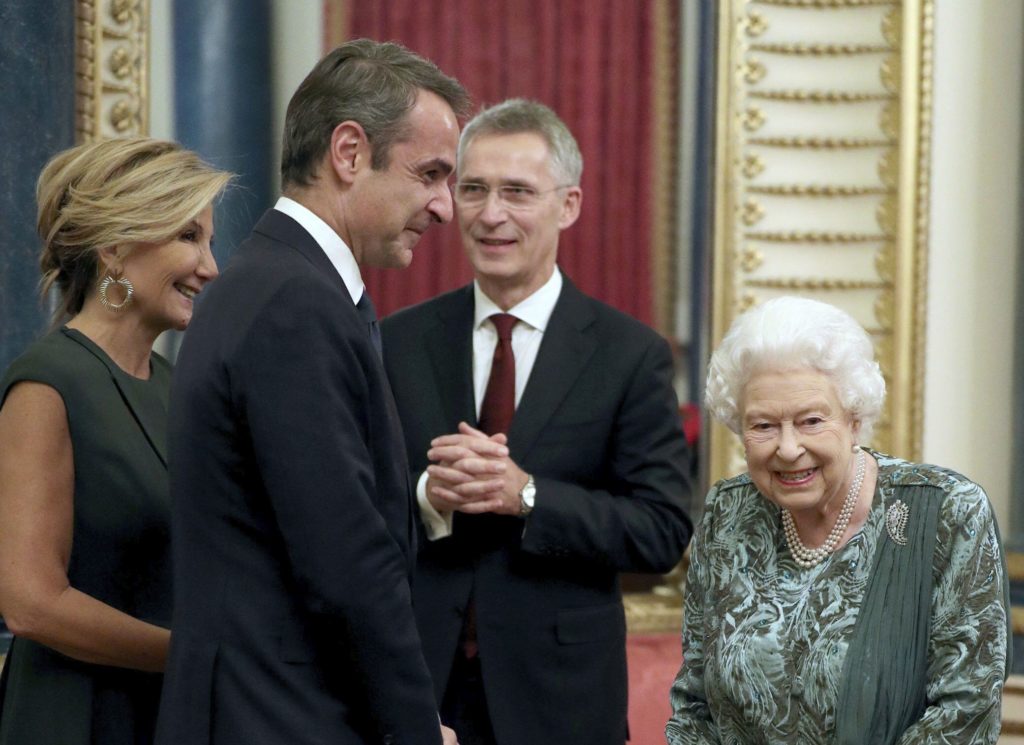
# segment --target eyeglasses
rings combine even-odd
[[[564,188],[570,185],[561,185],[545,190],[538,190],[528,186],[520,185],[504,185],[493,189],[484,183],[467,181],[456,183],[454,191],[454,199],[459,205],[471,207],[481,206],[486,203],[492,190],[496,192],[500,203],[510,209],[525,209],[536,205],[545,194]]]

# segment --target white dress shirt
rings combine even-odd
[[[322,219],[306,207],[287,197],[281,196],[273,208],[291,217],[305,229],[322,249],[341,277],[354,303],[358,303],[365,290],[359,267],[350,249],[340,236]]]
[[[490,375],[494,354],[498,341],[497,331],[489,317],[494,314],[507,312],[521,320],[513,328],[511,341],[515,362],[515,405],[518,406],[534,365],[542,338],[560,294],[563,283],[562,275],[556,267],[548,281],[538,290],[508,311],[504,311],[485,294],[474,280],[473,381],[476,412],[478,418]],[[428,539],[435,540],[452,534],[452,512],[439,513],[428,501],[426,491],[427,474],[425,470],[417,482],[417,498]]]

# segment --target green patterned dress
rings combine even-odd
[[[760,495],[747,474],[718,483],[709,493],[700,529],[695,537],[687,583],[683,632],[684,663],[670,691],[673,713],[666,730],[670,745],[705,743],[756,745],[833,743],[836,739],[837,705],[848,649],[871,576],[877,546],[888,538],[884,511],[909,487],[923,485],[941,489],[932,562],[932,589],[921,715],[896,741],[901,745],[924,743],[995,743],[999,733],[1001,692],[1007,663],[1007,612],[1004,595],[1004,564],[992,509],[982,488],[958,474],[933,466],[915,464],[873,452],[880,468],[871,511],[862,529],[846,545],[816,567],[805,570],[796,566],[783,537],[779,508]],[[890,652],[897,661],[904,650],[895,647]]]

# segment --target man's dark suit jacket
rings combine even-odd
[[[683,507],[690,493],[685,471],[687,456],[672,379],[672,361],[667,343],[645,325],[581,293],[566,279],[508,434],[511,459],[536,478],[536,506],[529,518],[455,514],[453,535],[431,542],[421,539],[415,593],[416,614],[438,702],[443,698],[470,594],[475,598],[479,649],[486,697],[497,740],[501,745],[621,745],[627,737],[625,623],[618,573],[669,571],[680,560],[692,530]],[[472,375],[473,288],[468,286],[389,317],[382,325],[386,366],[399,407],[414,479],[426,468],[430,439],[456,431],[459,420],[476,423]]]
[[[229,267],[206,291],[181,348],[172,389],[169,439],[175,596],[172,640],[157,738],[159,745],[440,743],[437,711],[412,612],[409,577],[415,561],[415,516],[399,422],[384,370],[340,276],[312,237],[291,218],[273,209],[264,215]]]

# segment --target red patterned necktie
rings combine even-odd
[[[503,433],[507,434],[515,411],[515,361],[511,343],[512,329],[520,319],[508,314],[494,314],[489,317],[498,332],[498,342],[495,348],[490,375],[480,411],[479,428],[487,434]],[[466,659],[473,659],[478,653],[475,599],[471,596],[465,615],[461,638],[461,647]]]
[[[489,435],[497,433],[508,433],[515,410],[515,359],[511,344],[512,330],[519,319],[509,314],[495,314],[489,317],[498,332],[498,342],[495,348],[490,375],[480,411],[479,424],[482,431]]]

